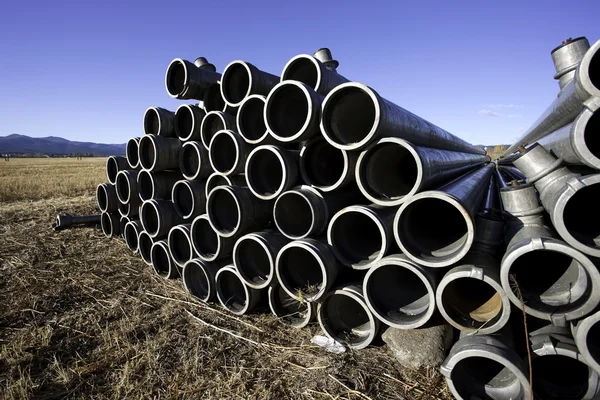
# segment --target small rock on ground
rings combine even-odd
[[[416,369],[423,367],[437,367],[443,362],[452,344],[453,338],[453,329],[446,324],[426,328],[405,330],[390,328],[381,336],[383,340],[401,365],[407,368]]]

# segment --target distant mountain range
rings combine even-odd
[[[12,134],[4,137],[0,137],[0,154],[11,153],[17,153],[34,154],[38,153],[45,154],[72,154],[76,153],[102,156],[117,155],[125,155],[126,144],[104,144],[85,142],[70,141],[63,138],[51,136],[47,137],[35,138],[18,134]]]

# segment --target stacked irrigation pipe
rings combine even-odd
[[[318,324],[325,335],[352,350],[371,346],[385,329],[424,329],[445,322],[461,333],[441,369],[456,398],[529,398],[530,393],[560,393],[568,398],[591,398],[598,395],[600,308],[600,236],[597,200],[600,196],[600,175],[588,171],[600,167],[597,135],[599,103],[595,93],[599,80],[597,44],[575,40],[553,52],[565,98],[583,104],[572,118],[540,142],[509,157],[493,162],[483,150],[382,97],[376,90],[337,73],[339,65],[327,48],[293,57],[277,76],[246,60],[234,60],[220,72],[202,56],[193,62],[178,57],[169,64],[164,82],[171,98],[199,102],[181,104],[173,110],[152,106],[143,115],[144,136],[127,141],[127,157],[111,157],[107,162],[108,181],[96,189],[103,231],[109,238],[122,234],[128,246],[163,279],[181,278],[183,286],[197,301],[217,303],[233,314],[271,312],[280,322],[296,329]],[[565,356],[573,367],[568,375],[553,377],[549,366],[561,361]],[[524,323],[536,319],[541,329],[527,337]],[[530,371],[526,348],[533,354],[533,376]]]

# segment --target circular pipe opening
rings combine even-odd
[[[285,68],[282,75],[282,81],[290,80],[302,82],[316,91],[320,80],[320,71],[315,61],[308,57],[300,57],[289,62]]]
[[[216,231],[222,234],[230,234],[237,230],[240,223],[241,217],[238,202],[234,194],[229,191],[224,187],[216,187],[210,194],[207,203],[207,213],[211,224]]]
[[[598,364],[600,364],[600,322],[596,322],[588,331],[586,338],[586,345],[591,356],[594,361]]]
[[[373,269],[365,283],[365,296],[375,314],[384,322],[394,327],[417,327],[427,322],[433,311],[433,294],[429,291],[422,278],[409,269],[396,265],[385,265]]]
[[[269,95],[266,105],[266,110],[265,115],[268,127],[274,136],[278,138],[292,138],[296,136],[306,129],[311,116],[311,106],[309,103],[309,99],[303,90],[292,82],[284,83],[274,89]]]
[[[227,176],[218,174],[219,173],[212,173],[207,179],[205,184],[206,190],[206,197],[208,198],[209,193],[215,188],[219,186],[231,186],[232,184],[231,180]]]
[[[302,247],[292,247],[282,249],[277,258],[277,275],[280,283],[286,290],[289,294],[293,294],[302,301],[309,300],[317,295],[325,285],[325,279],[323,267],[320,261],[309,251]]]
[[[159,276],[163,277],[167,277],[170,275],[171,267],[171,260],[167,246],[160,242],[156,242],[158,243],[154,243],[151,249],[151,260],[155,271]]]
[[[119,214],[122,216],[129,216],[129,215],[131,211],[131,205],[128,203],[123,203],[119,202],[118,207]]]
[[[371,198],[381,201],[387,202],[401,199],[408,195],[413,193],[417,188],[419,173],[419,167],[415,157],[406,147],[393,143],[378,143],[364,155],[360,166],[358,177],[360,183],[362,187]]]
[[[152,199],[154,195],[154,180],[152,175],[149,171],[141,170],[138,174],[138,192],[140,197],[143,201]]]
[[[308,199],[298,192],[293,191],[289,191],[282,194],[276,201],[274,209],[274,218],[277,228],[285,235],[290,238],[296,239],[304,237],[309,234],[314,224],[314,212]]]
[[[138,154],[139,150],[138,141],[133,138],[128,140],[126,147],[126,157],[129,163],[130,167],[135,168],[139,165],[139,158]]]
[[[115,157],[108,157],[106,165],[107,177],[109,181],[110,182],[114,184],[116,182],[116,178],[119,171],[118,165],[117,161]]]
[[[443,307],[448,317],[460,326],[469,329],[478,329],[492,326],[500,319],[503,309],[503,304],[501,295],[490,285],[481,279],[466,278],[451,279],[444,288],[442,293],[441,300]]]
[[[600,195],[600,184],[596,183],[582,188],[576,191],[568,201],[564,208],[563,217],[564,224],[569,234],[579,242],[596,250],[600,249],[600,213],[597,206]]]
[[[134,252],[138,250],[139,244],[138,233],[134,225],[130,223],[127,223],[124,228],[124,235],[125,241],[129,249]]]
[[[374,100],[368,92],[363,88],[351,85],[342,85],[332,91],[325,102],[323,108],[322,122],[324,129],[324,133],[329,139],[338,144],[343,145],[348,145],[357,144],[358,147],[371,136],[378,123],[377,117],[378,113]]]
[[[155,235],[158,233],[160,226],[160,217],[158,209],[154,203],[150,202],[143,203],[141,211],[142,211],[141,219],[145,230],[151,235]]]
[[[516,258],[510,266],[509,275],[511,283],[511,289],[516,296],[514,284],[518,286],[522,299],[529,308],[542,312],[551,314],[559,309],[563,312],[567,312],[569,308],[576,307],[586,300],[586,295],[589,291],[586,272],[582,265],[574,258],[561,252],[539,249],[522,254]],[[531,273],[535,271],[543,271],[543,273]]]
[[[222,96],[220,87],[220,83],[213,83],[207,87],[203,99],[203,105],[206,112],[215,111],[223,111],[225,107],[225,102]]]
[[[251,236],[245,236],[236,243],[233,254],[234,264],[243,280],[259,288],[266,287],[271,280],[274,268],[274,263],[268,250],[262,242]]]
[[[113,229],[111,216],[107,213],[102,213],[101,216],[101,228],[105,236],[110,238],[113,234]]]
[[[232,136],[225,132],[221,132],[213,137],[210,143],[210,160],[214,170],[220,173],[228,173],[236,167],[239,160],[239,152],[238,145]]]
[[[288,295],[280,285],[278,285],[269,288],[269,301],[271,310],[278,319],[285,324],[295,327],[303,327],[309,322],[310,316],[310,312],[308,303],[299,301]]]
[[[192,189],[187,183],[187,181],[178,181],[173,188],[172,201],[173,199],[174,206],[178,214],[184,218],[188,218],[193,212],[195,207],[194,196]]]
[[[584,131],[584,141],[587,148],[592,154],[596,158],[600,159],[600,135],[597,133],[600,132],[600,111],[595,111],[590,117],[585,126]]]
[[[196,146],[192,144],[187,144],[181,147],[181,159],[180,167],[183,175],[188,179],[194,179],[198,175],[201,165],[201,156],[200,152]]]
[[[564,355],[556,354],[536,357],[532,360],[533,382],[533,390],[538,398],[547,399],[582,399],[589,389],[588,382],[590,373],[589,366],[578,360]]]
[[[319,309],[319,320],[324,331],[330,336],[339,342],[355,348],[366,347],[372,339],[374,335],[375,325],[368,309],[361,302],[345,293],[341,290],[337,290],[335,293],[328,296],[324,299]]]
[[[246,170],[246,176],[248,185],[252,191],[260,196],[272,198],[283,189],[285,182],[285,166],[283,161],[277,153],[269,147],[255,149],[247,159]]]
[[[190,294],[202,301],[208,301],[212,290],[208,276],[203,266],[199,262],[193,261],[188,262],[183,269],[182,277],[185,287]]]
[[[218,299],[224,307],[235,313],[241,313],[245,312],[248,302],[248,294],[244,284],[238,275],[234,272],[230,270],[225,269],[218,272],[216,280],[217,292]]]
[[[224,100],[234,106],[238,105],[250,94],[251,88],[251,77],[250,72],[244,64],[239,62],[234,62],[227,66],[222,76],[221,83],[221,89]]]
[[[96,193],[97,200],[100,211],[105,212],[107,211],[108,205],[108,195],[106,189],[106,188],[103,184],[99,184],[97,188]]]
[[[191,239],[194,250],[200,258],[209,261],[215,260],[218,255],[220,247],[220,239],[218,235],[211,226],[207,218],[202,217],[194,220],[191,229]]]
[[[120,216],[119,223],[119,231],[120,231],[123,238],[125,238],[125,227],[130,221],[129,217],[125,216]]]
[[[181,140],[185,140],[189,139],[193,132],[194,127],[195,123],[194,119],[194,115],[190,105],[180,106],[176,111],[175,116],[175,121],[176,132],[178,136]]]
[[[176,264],[181,265],[188,261],[192,258],[192,250],[190,240],[187,234],[183,229],[173,228],[169,234],[168,240],[168,244],[170,251],[172,257]]]
[[[474,398],[491,399],[490,393],[498,394],[496,398],[501,398],[512,399],[521,398],[523,389],[517,375],[508,367],[497,361],[490,358],[478,356],[472,356],[464,358],[455,364],[450,377],[457,393],[464,399]]]
[[[588,73],[591,82],[596,89],[600,90],[600,51],[596,51],[596,52],[590,61]]]
[[[383,256],[386,250],[386,243],[387,239],[379,220],[368,212],[363,212],[358,210],[350,210],[339,213],[333,218],[329,225],[328,240],[338,258],[342,263],[358,269],[364,268],[369,266],[375,261]]]
[[[434,262],[438,263],[450,261],[464,250],[472,241],[472,233],[469,227],[470,219],[461,212],[456,205],[450,202],[445,198],[424,197],[405,204],[401,212],[397,215],[396,220],[397,239],[408,254],[418,259],[422,262]]]
[[[139,148],[139,157],[140,163],[143,169],[150,170],[152,169],[156,161],[156,150],[151,136],[145,136],[140,139]]]
[[[155,108],[150,108],[145,111],[144,117],[144,130],[145,134],[150,135],[148,134],[158,135],[160,131],[161,124],[160,123],[160,116],[158,112]]]
[[[138,249],[141,257],[146,264],[151,264],[151,252],[153,241],[149,234],[143,230],[138,237]]]
[[[321,188],[329,187],[334,185],[344,177],[347,168],[344,155],[344,151],[331,146],[326,140],[322,139],[311,142],[304,147],[300,160],[300,167],[305,179],[306,183]]]
[[[116,188],[117,195],[119,199],[122,203],[129,203],[130,199],[130,190],[129,175],[124,172],[117,174],[116,183],[115,190]]]
[[[211,112],[206,114],[202,122],[201,127],[201,138],[202,142],[208,150],[213,137],[218,132],[222,130],[226,129],[225,122],[222,116],[219,112]]]
[[[240,107],[237,115],[238,131],[243,138],[250,143],[257,143],[267,135],[267,130],[263,116],[265,103],[264,98],[256,96],[249,96]]]
[[[180,60],[174,60],[169,66],[167,71],[166,78],[166,84],[168,93],[172,96],[178,96],[182,94],[185,88],[185,84],[187,75],[185,64]]]

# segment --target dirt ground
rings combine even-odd
[[[318,324],[300,331],[286,327],[268,313],[237,317],[232,316],[216,305],[206,305],[191,299],[184,290],[181,280],[166,281],[153,273],[152,269],[131,253],[121,239],[106,239],[98,228],[82,228],[53,233],[49,227],[57,213],[95,214],[94,182],[105,180],[96,170],[97,175],[84,177],[93,183],[87,192],[77,195],[59,192],[40,200],[20,200],[0,203],[0,373],[0,398],[118,398],[319,399],[447,399],[451,397],[440,374],[435,370],[408,371],[400,369],[384,346],[334,355],[310,344],[311,337],[319,332]]]

